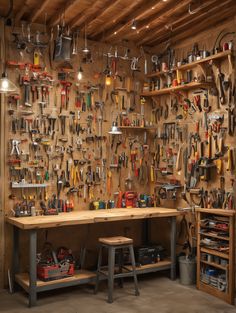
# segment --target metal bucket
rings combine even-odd
[[[179,256],[179,261],[180,279],[180,283],[183,285],[192,285],[196,283],[196,260],[195,258],[189,259],[189,258],[185,256],[181,256],[180,258]]]

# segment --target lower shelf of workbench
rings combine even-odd
[[[90,283],[94,281],[96,276],[95,272],[83,270],[76,271],[74,276],[64,278],[45,282],[37,279],[37,292],[50,290],[60,288],[82,284]],[[137,274],[143,274],[153,272],[170,269],[171,265],[171,260],[167,259],[154,264],[150,264],[142,266],[136,268]],[[21,274],[16,274],[15,279],[18,284],[27,292],[29,292],[29,273],[19,273]],[[129,266],[126,267],[129,268]]]
[[[74,276],[67,277],[60,279],[55,280],[47,281],[46,282],[38,279],[36,284],[37,288],[37,292],[49,290],[53,289],[66,287],[76,285],[88,283],[92,281],[95,277],[97,275],[93,272],[85,270],[78,270],[80,271],[76,271]],[[18,284],[26,291],[28,292],[29,290],[29,274],[27,273],[19,273],[21,274],[16,274],[15,279]]]
[[[199,284],[198,289],[211,295],[219,298],[232,305],[234,304],[234,295],[231,296],[228,292],[223,292],[214,287],[204,283],[200,281]]]

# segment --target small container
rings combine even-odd
[[[177,63],[177,67],[180,67],[182,64],[182,62],[180,61],[178,62]]]
[[[193,54],[189,54],[188,57],[188,63],[192,63],[194,61],[194,57]]]
[[[217,264],[221,263],[220,262],[220,258],[218,256],[214,256],[214,262]]]
[[[220,263],[222,266],[227,266],[228,265],[228,261],[224,259],[222,259],[221,258]]]
[[[31,209],[31,216],[36,216],[36,210],[35,206],[32,206]]]
[[[228,49],[231,50],[233,50],[233,40],[232,40],[230,41],[229,41],[228,45]]]
[[[162,71],[165,72],[168,70],[167,63],[166,62],[162,62],[161,67]]]
[[[225,51],[229,50],[229,46],[228,42],[225,42],[223,45],[223,51]]]
[[[207,260],[208,262],[212,262],[213,260],[213,256],[210,254],[207,255]]]
[[[210,56],[210,52],[206,50],[203,50],[202,53],[202,57],[205,58],[209,56]]]
[[[192,82],[192,70],[187,70],[187,81],[188,83]]]

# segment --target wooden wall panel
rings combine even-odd
[[[133,189],[138,192],[149,193],[149,186],[146,182],[140,183],[138,178],[132,173],[129,151],[129,137],[135,138],[142,143],[144,139],[144,133],[142,129],[137,133],[133,130],[124,130],[120,138],[126,147],[119,146],[117,156],[125,151],[129,158],[128,169],[122,167],[120,171],[111,168],[112,176],[111,193],[107,192],[107,176],[118,139],[116,135],[113,148],[111,148],[112,137],[108,133],[114,120],[121,112],[121,101],[123,95],[125,100],[124,105],[128,108],[132,100],[133,105],[132,90],[134,90],[136,107],[131,116],[135,116],[135,112],[140,114],[140,104],[139,93],[141,89],[143,77],[142,73],[136,72],[133,76],[130,67],[130,61],[119,60],[117,66],[118,74],[123,77],[128,77],[131,81],[131,93],[124,89],[118,90],[118,105],[113,103],[111,97],[111,91],[115,88],[125,87],[118,78],[114,80],[111,86],[105,86],[105,77],[102,73],[106,67],[107,60],[104,54],[110,51],[111,46],[90,41],[88,45],[92,52],[93,63],[83,64],[81,58],[81,50],[84,44],[83,40],[79,38],[79,57],[73,57],[71,61],[74,70],[69,79],[73,84],[71,87],[69,105],[67,113],[72,112],[78,113],[75,105],[76,91],[84,92],[83,101],[86,101],[87,87],[93,85],[102,88],[93,92],[94,100],[100,103],[104,101],[104,120],[101,134],[107,138],[102,142],[103,156],[106,160],[106,172],[104,181],[93,188],[93,194],[90,199],[87,191],[85,200],[77,194],[73,195],[75,210],[88,210],[90,202],[99,198],[103,200],[114,199],[114,192],[125,191],[125,180],[129,171],[134,180]],[[69,229],[65,228],[49,232],[48,238],[56,247],[62,244],[71,247],[76,256],[79,256],[80,246],[85,242],[90,250],[96,250],[97,238],[101,235],[113,234],[114,235],[128,233],[139,242],[141,233],[140,221],[132,223],[114,223],[114,227],[107,225],[97,225],[91,230],[88,237],[84,238],[86,230]],[[21,140],[20,151],[30,153],[30,160],[35,159],[29,146],[31,139],[27,132],[18,131],[14,134],[11,130],[11,124],[12,116],[8,113],[9,105],[6,98],[6,104],[3,109],[6,134],[4,135],[5,141],[5,148],[3,152],[6,159],[2,164],[6,169],[5,176],[5,215],[12,214],[13,206],[24,197],[28,199],[35,198],[36,204],[36,209],[39,209],[39,191],[27,188],[22,191],[10,188],[10,176],[8,160],[17,156],[9,156],[12,148],[11,139]],[[99,153],[97,141],[90,143],[85,142],[88,115],[93,113],[92,130],[92,135],[98,135],[98,118],[101,112],[93,107],[92,111],[81,112],[80,124],[85,129],[84,134],[80,135],[83,139],[82,147],[86,149],[86,157],[90,159],[93,171],[98,164],[101,168],[101,159],[95,160]],[[56,158],[55,144],[67,147],[72,144],[72,137],[75,150],[73,154],[74,159],[79,160],[83,158],[82,152],[76,149],[76,141],[77,135],[71,133],[69,129],[69,118],[66,119],[66,126],[65,135],[61,136],[61,127],[59,117],[56,122],[54,140],[50,139],[54,154]],[[24,51],[20,54],[12,42],[9,32],[6,39],[10,40],[7,55],[7,60],[28,63],[33,61],[32,54]],[[24,86],[19,87],[19,75],[25,72],[13,67],[8,67],[9,78],[17,84],[19,88],[21,99],[18,107],[13,106],[16,116],[22,109],[27,109],[24,105]],[[61,102],[61,85],[57,83],[50,92],[50,103],[43,113],[48,114],[54,109],[59,115]],[[56,164],[61,165],[61,157],[50,160],[49,164],[50,180],[46,192],[42,192],[43,201],[46,193],[49,199],[56,191],[57,180],[56,173],[52,176],[53,169]],[[10,262],[12,235],[11,229],[8,224],[5,231],[6,241],[5,273],[10,267]],[[41,61],[57,82],[57,75],[60,70],[60,64],[55,62],[51,70],[48,58],[48,50],[41,55]],[[22,232],[21,237],[21,251],[22,267],[27,268],[28,244],[26,236]],[[40,107],[36,100],[29,109],[34,111],[32,119],[40,115]],[[43,155],[42,165],[47,168],[47,156],[42,146],[38,154]],[[130,56],[139,56],[139,49],[129,44]],[[83,69],[83,79],[78,83],[76,76],[80,65]],[[39,237],[39,250],[45,240],[45,232],[40,232]],[[62,169],[66,170],[66,161],[71,156],[65,151]],[[69,198],[66,194],[68,188],[61,192],[60,198],[65,200]],[[118,55],[124,55],[126,48],[118,46]],[[58,140],[63,137],[68,137],[68,142],[64,144]],[[60,242],[58,234],[64,233],[65,241]],[[149,109],[145,107],[145,116],[150,119]],[[96,253],[92,252],[92,266],[96,258]],[[143,60],[139,60],[139,65],[143,70]],[[88,162],[84,167],[84,174],[87,170]],[[76,187],[83,182],[76,181]],[[10,199],[9,195],[14,195],[15,199]],[[33,25],[32,33],[37,26]],[[137,167],[140,164],[137,159]],[[24,166],[29,163],[23,162]],[[30,102],[33,100],[30,95]],[[112,53],[114,54],[114,47]]]
[[[114,223],[114,228],[109,225],[95,225],[91,227],[83,227],[79,230],[69,229],[50,230],[47,240],[52,241],[55,246],[62,244],[58,240],[63,233],[63,244],[70,246],[77,256],[79,255],[80,246],[84,241],[90,251],[91,261],[87,265],[94,265],[96,257],[96,246],[97,238],[101,235],[122,234],[126,234],[134,238],[136,243],[140,244],[141,226],[141,222],[128,223]],[[104,69],[106,65],[106,59],[101,56],[108,51],[110,46],[105,44],[93,43],[92,53],[94,60],[93,64],[82,64],[84,72],[84,80],[79,88],[83,89],[89,82],[93,84],[99,83],[104,84],[104,75],[101,79],[101,73]],[[210,48],[218,32],[225,27],[230,30],[235,28],[235,20],[221,26],[210,33],[207,31],[196,37],[192,37],[185,41],[176,45],[176,52],[178,56],[186,55],[186,52],[190,50],[195,41],[199,42],[199,46],[205,46],[206,49]],[[103,124],[103,133],[108,137],[104,145],[104,154],[106,151],[107,163],[109,164],[111,154],[110,149],[111,139],[107,134],[108,130],[110,129],[114,107],[110,98],[111,87],[104,89],[102,98],[106,100],[105,106],[106,110],[105,114],[108,121]],[[9,214],[14,204],[14,200],[7,200],[12,191],[9,187],[9,172],[7,172],[4,181],[6,188],[4,193],[7,205],[5,207],[5,214]],[[5,274],[10,265],[11,230],[7,225],[5,235],[6,240],[5,247],[6,251],[5,266]],[[9,131],[10,123],[10,118],[7,112],[7,105],[2,108],[5,118],[7,135],[5,137],[1,132],[1,137],[7,141],[5,153],[5,157],[8,157],[9,150],[8,143],[12,135]],[[21,248],[22,268],[27,268],[27,254],[28,248],[25,236],[22,233]],[[161,201],[161,205],[169,207],[183,207],[187,204],[181,200],[178,195],[178,202],[170,201],[167,202]],[[159,241],[158,236],[163,233],[164,223],[157,227],[154,222],[152,230],[154,241]],[[132,76],[129,66],[124,62],[119,62],[119,70],[122,75]],[[135,189],[153,193],[153,185],[148,184],[141,186],[136,179]],[[88,205],[89,201],[85,202],[80,198],[75,198],[75,205],[76,209],[88,209]],[[140,64],[142,72],[134,75],[137,82],[138,90],[144,80],[143,75],[143,58]],[[22,60],[18,52],[11,44],[8,58],[13,59]],[[113,171],[113,191],[117,191],[119,174]],[[75,89],[73,88],[70,95],[70,109],[74,109]],[[107,199],[111,197],[104,192],[100,193],[100,187],[94,193],[95,197],[98,196]],[[18,72],[14,70],[9,70],[9,77],[17,82]],[[121,181],[122,189],[124,189],[124,179],[128,172],[123,168],[121,174]],[[41,231],[39,237],[39,248],[45,240],[45,232]],[[145,113],[149,119],[150,115],[151,106],[147,103],[145,106]],[[78,58],[72,61],[74,68],[78,69],[81,60]],[[57,105],[60,106],[60,86],[58,86],[56,91],[57,99]],[[48,190],[49,194],[55,191],[55,176],[52,183]],[[139,55],[140,51],[132,46],[131,51],[133,56]],[[54,100],[55,93],[51,92],[50,98],[51,108],[54,106]],[[169,237],[167,232],[163,234],[163,241],[167,244]],[[150,54],[161,51],[161,46],[149,51]],[[32,62],[32,57],[25,54],[23,59]],[[123,133],[128,137],[137,135],[129,131]],[[235,146],[235,138],[231,138],[227,143]],[[34,109],[39,113],[39,106],[34,103]],[[227,187],[229,187],[229,178],[232,176],[227,174]],[[192,120],[187,121],[191,131],[192,124]],[[97,124],[93,124],[94,132],[97,132]],[[143,133],[139,133],[140,141],[143,140]],[[50,70],[50,65],[47,59],[44,60]],[[1,168],[5,168],[6,163],[1,162]],[[80,40],[79,47],[83,47],[83,41]],[[55,70],[52,73],[55,79],[57,74]],[[80,119],[85,123],[86,115]],[[115,110],[117,113],[121,110],[119,106]],[[21,197],[20,192],[16,192],[17,197]],[[151,147],[152,137],[148,140]],[[182,174],[176,177],[182,180]],[[27,144],[22,144],[22,148],[27,147]],[[213,186],[212,184],[208,185],[204,186],[209,187]],[[98,101],[100,96],[96,94]],[[138,96],[135,102],[139,102]],[[78,158],[81,158],[81,154],[78,154]],[[214,183],[218,186],[218,180]],[[126,142],[128,152],[128,141]],[[124,51],[124,48],[118,48]],[[95,145],[92,149],[96,149]],[[71,235],[73,230],[73,238]]]

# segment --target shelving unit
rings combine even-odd
[[[202,71],[204,71],[203,66],[211,61],[214,61],[233,56],[233,51],[229,50],[227,50],[214,55],[186,64],[176,67],[170,71],[161,71],[154,73],[152,73],[145,76],[148,78],[160,78],[169,74],[174,73],[180,71],[185,71],[193,68],[197,66],[201,67]],[[182,91],[190,90],[196,88],[206,88],[208,87],[212,84],[208,82],[191,82],[189,83],[183,84],[175,87],[163,88],[156,90],[148,91],[144,91],[141,95],[145,97],[149,97],[163,95],[175,92]]]
[[[234,240],[235,232],[235,211],[215,209],[196,209],[197,213],[197,284],[197,288],[221,299],[231,304],[234,304],[234,286],[235,282],[234,264],[234,252],[235,238]],[[229,248],[228,253],[221,251],[215,247],[211,249],[210,247],[205,246],[201,241],[206,238],[210,240],[214,240],[217,244],[221,243]],[[219,236],[206,233],[206,229],[217,231],[222,231],[221,227],[214,227],[214,222],[229,225],[228,230],[224,230],[224,232],[228,232],[227,237]],[[213,221],[213,224],[209,224],[208,221]],[[204,230],[204,233],[201,231]]]
[[[208,62],[216,60],[221,60],[219,59],[225,58],[232,55],[234,53],[230,50],[225,51],[221,52],[220,52],[216,54],[190,63],[182,65],[179,67],[176,68],[179,70],[187,70],[192,68],[198,65],[203,65],[204,63],[208,63]]]
[[[173,93],[174,92],[183,91],[199,88],[205,88],[210,86],[211,85],[210,83],[202,82],[192,82],[187,84],[176,86],[178,87],[163,88],[161,89],[148,92],[143,92],[141,95],[141,96],[148,97],[156,96]]]
[[[233,55],[233,53],[231,50],[227,50],[227,51],[220,52],[216,54],[190,63],[184,64],[178,67],[173,68],[171,71],[162,71],[156,72],[149,74],[146,75],[147,78],[152,78],[159,77],[170,74],[173,72],[175,72],[178,70],[187,70],[192,68],[198,65],[202,65],[211,61],[218,60]]]

